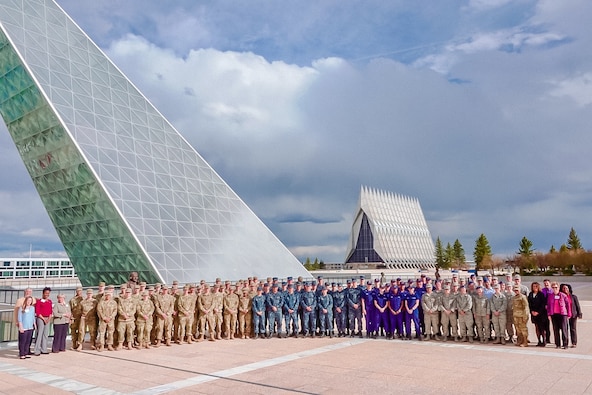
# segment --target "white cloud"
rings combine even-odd
[[[555,87],[550,91],[550,95],[561,98],[565,97],[571,99],[581,107],[587,106],[592,104],[592,72],[588,72],[577,76],[551,82]]]

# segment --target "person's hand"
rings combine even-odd
[[[20,326],[19,331],[20,333],[24,333],[24,329],[21,327]]]

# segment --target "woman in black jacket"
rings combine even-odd
[[[582,311],[579,302],[578,298],[573,292],[572,288],[570,284],[562,284],[561,290],[566,293],[571,304],[571,314],[568,318],[569,333],[571,340],[571,347],[575,348],[577,344],[577,318],[582,319]]]
[[[547,315],[546,306],[547,301],[542,291],[538,282],[533,282],[531,285],[531,291],[528,296],[528,300],[532,321],[535,327],[537,338],[537,347],[545,347],[546,331],[546,323],[548,319]]]

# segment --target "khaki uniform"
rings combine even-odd
[[[180,295],[177,299],[177,305],[178,327],[177,342],[181,343],[185,341],[185,337],[187,337],[187,342],[192,343],[191,329],[192,331],[191,324],[193,315],[194,317],[195,303],[194,295],[188,294],[186,295]]]
[[[77,343],[79,347],[84,343],[84,339],[87,328],[90,335],[91,348],[96,349],[97,328],[97,312],[96,308],[98,303],[95,298],[84,299],[80,302],[81,314],[78,331],[78,339]]]
[[[82,314],[82,310],[80,304],[83,299],[83,296],[76,296],[69,300],[69,304],[72,316],[72,319],[70,323],[70,330],[72,342],[72,348],[74,349],[78,348],[79,331],[81,314]]]
[[[510,341],[512,341],[512,339],[515,334],[514,326],[512,301],[514,295],[512,291],[505,289],[504,294],[507,300],[506,319],[506,331]]]
[[[201,294],[198,299],[199,321],[199,340],[203,339],[205,335],[205,326],[207,321],[210,340],[214,340],[215,334],[215,322],[213,310],[214,304],[214,298],[211,292],[206,294]]]
[[[120,298],[118,306],[118,317],[119,317],[117,326],[118,336],[118,348],[121,348],[121,345],[127,341],[128,345],[128,349],[131,349],[134,340],[135,322],[136,304],[131,295],[127,298]]]
[[[439,307],[441,312],[441,317],[442,333],[444,337],[445,342],[449,336],[454,336],[455,340],[459,335],[458,330],[458,325],[456,313],[457,308],[456,305],[456,296],[450,293],[446,294],[445,292],[441,294]]]
[[[489,299],[484,295],[479,296],[477,293],[473,297],[473,312],[477,334],[481,341],[484,342],[488,340],[490,336],[490,316],[491,312]]]
[[[158,345],[164,334],[164,338],[167,345],[170,345],[172,336],[174,306],[175,300],[173,296],[166,294],[157,296],[158,306],[155,307],[157,318],[157,325],[156,344]]]
[[[472,310],[472,297],[467,293],[463,294],[459,293],[456,300],[458,312],[459,332],[465,341],[467,337],[471,342],[474,336],[473,331],[473,326],[474,324]]]
[[[528,346],[528,329],[527,325],[530,313],[529,308],[527,297],[520,293],[518,295],[514,295],[512,299],[513,318],[516,329],[518,339],[517,341],[517,345],[525,347]]]
[[[506,296],[500,293],[499,295],[495,294],[492,297],[490,301],[491,303],[491,319],[493,326],[496,338],[495,343],[505,343],[506,314],[507,306],[507,301]],[[497,312],[500,315],[496,315]]]
[[[96,308],[99,321],[98,337],[100,350],[105,344],[105,336],[106,338],[106,343],[109,349],[112,349],[115,329],[115,319],[117,315],[118,307],[117,303],[113,299],[107,300],[106,298],[102,298],[98,303]]]
[[[239,303],[239,296],[232,292],[225,295],[223,303],[224,307],[224,320],[225,332],[227,339],[233,339],[236,331],[237,320],[237,316]]]
[[[150,339],[151,343],[155,343],[157,339],[158,325],[158,317],[157,312],[159,308],[160,304],[158,296],[160,296],[155,292],[150,298],[154,306],[155,310],[155,311],[153,315],[153,319],[151,335]],[[163,339],[158,339],[159,341]]]
[[[429,293],[425,293],[422,297],[421,304],[423,309],[425,330],[425,338],[429,339],[431,335],[437,339],[438,330],[439,326],[439,299],[438,294],[433,292]]]
[[[150,336],[153,324],[153,315],[155,310],[153,302],[149,298],[146,300],[141,300],[137,303],[136,308],[136,323],[137,339],[140,347],[149,348]]]
[[[220,340],[222,331],[223,319],[223,312],[224,294],[219,291],[213,294],[214,304],[213,308],[214,310],[213,315],[214,313],[215,330],[216,334],[216,338]]]
[[[250,338],[252,331],[252,298],[249,293],[247,296],[239,296],[238,317],[239,333],[242,338]]]

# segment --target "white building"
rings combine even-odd
[[[389,192],[372,189],[362,186],[358,205],[354,218],[345,263],[347,268],[370,267],[382,267],[394,269],[435,268],[435,247],[420,205],[418,199]]]
[[[0,280],[14,280],[37,279],[50,279],[77,278],[75,271],[73,266],[68,258],[23,258],[0,258]]]

